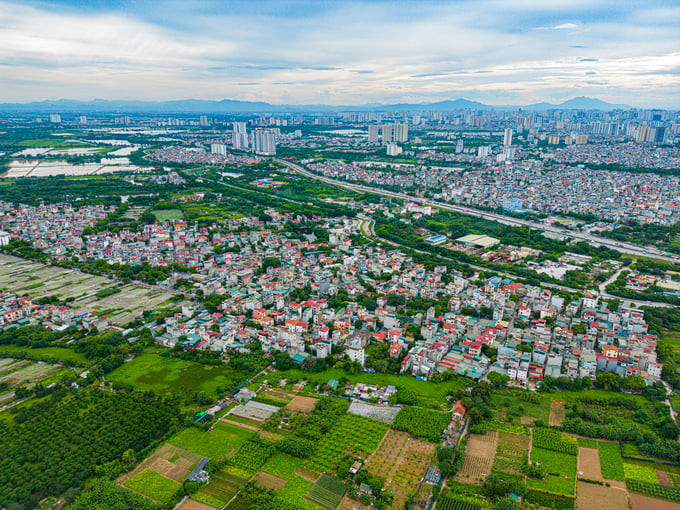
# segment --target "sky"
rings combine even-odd
[[[680,109],[680,4],[679,0],[475,0],[427,1],[263,0],[106,0],[0,1],[0,102],[25,102],[56,99],[168,100],[181,99],[229,99],[287,104],[363,105],[408,102],[424,103],[463,98],[499,105],[525,105],[544,101],[558,103],[575,96],[588,96],[619,104]]]

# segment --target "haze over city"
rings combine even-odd
[[[372,103],[431,102],[462,97],[495,105],[523,105],[545,101],[558,103],[575,96],[591,96],[613,103],[642,107],[677,108],[680,77],[680,7],[674,1],[622,2],[606,0],[505,1],[399,2],[376,1],[340,2],[279,1],[190,2],[62,1],[0,1],[0,101],[21,103],[41,100],[102,98],[116,100],[229,99],[287,104],[363,105]]]

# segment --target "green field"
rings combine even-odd
[[[317,471],[333,472],[338,464],[346,457],[356,455],[366,458],[375,450],[389,427],[381,422],[350,414],[344,414],[330,432],[325,435],[317,445],[316,452],[307,466]]]
[[[623,459],[622,459],[618,443],[599,441],[598,445],[600,461],[601,473],[604,478],[616,480],[624,480],[624,474]]]
[[[238,426],[228,424],[223,422],[218,422],[213,429],[207,432],[195,427],[189,427],[183,430],[169,440],[170,444],[199,454],[212,459],[219,459],[223,458],[234,449],[238,448],[250,438],[254,435],[254,432]]]
[[[171,392],[187,392],[202,391],[212,395],[218,387],[229,386],[234,380],[236,373],[227,367],[214,367],[168,357],[164,357],[154,354],[143,354],[126,363],[114,371],[107,375],[107,380],[131,385],[137,388],[145,390],[152,390],[160,393]]]
[[[546,480],[540,480],[529,478],[527,480],[527,487],[551,493],[573,496],[575,492],[575,481],[577,466],[577,460],[576,456],[566,454],[535,447],[531,451],[531,458],[532,462],[538,462],[544,467],[549,474]]]
[[[89,360],[81,353],[77,353],[71,349],[59,347],[45,347],[32,349],[24,346],[8,345],[2,345],[0,348],[0,357],[10,357],[18,352],[24,352],[31,357],[35,357],[35,359],[52,359],[67,363],[71,363],[86,366],[93,364],[93,362]]]
[[[650,466],[635,465],[627,463],[624,463],[624,473],[626,479],[631,479],[651,483],[658,483],[659,481],[656,474],[656,470]]]
[[[223,507],[238,491],[242,485],[246,482],[246,478],[241,478],[230,474],[223,470],[212,475],[208,484],[202,487],[193,497],[194,499],[219,508]]]
[[[375,384],[379,386],[394,385],[402,389],[410,389],[417,393],[421,399],[419,403],[420,406],[451,408],[451,404],[447,402],[446,397],[449,391],[464,388],[470,384],[470,380],[462,377],[454,377],[448,381],[435,383],[401,375],[377,373],[363,373],[352,375],[341,369],[332,368],[320,373],[313,373],[296,369],[278,372],[259,377],[256,381],[267,379],[271,381],[274,378],[293,380],[300,380],[304,379],[316,384],[325,383],[332,379],[337,380],[344,377],[351,383],[362,382],[366,384]]]
[[[139,473],[125,483],[126,486],[142,494],[162,503],[167,503],[177,492],[181,488],[181,484],[173,480],[167,478],[152,470],[148,469]]]
[[[302,465],[307,463],[306,460],[296,458],[281,452],[277,452],[267,461],[261,469],[262,471],[287,480],[287,482],[282,490],[278,493],[277,497],[285,501],[292,502],[305,509],[314,510],[321,508],[320,506],[306,500],[305,497],[314,484],[306,480],[295,474],[295,471]]]
[[[334,510],[338,505],[346,492],[346,488],[343,482],[334,477],[323,474],[317,481],[307,495],[307,498],[311,501],[322,506],[328,510]]]
[[[161,209],[159,210],[153,210],[152,212],[158,221],[163,221],[183,220],[184,216],[182,210],[178,209]]]

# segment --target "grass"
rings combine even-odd
[[[165,357],[154,354],[143,354],[126,363],[106,376],[107,380],[131,385],[139,389],[155,391],[159,393],[172,392],[193,392],[202,391],[213,395],[218,387],[229,386],[236,374],[233,370],[220,366],[214,367],[188,361]]]
[[[220,421],[212,430],[206,432],[196,427],[189,427],[183,430],[169,440],[170,444],[196,453],[214,459],[221,459],[234,449],[238,448],[250,438],[254,435],[254,432],[237,426],[228,424]]]
[[[63,362],[86,366],[93,364],[93,362],[87,359],[82,353],[78,353],[70,349],[61,347],[45,347],[32,349],[24,346],[8,345],[2,345],[0,348],[0,357],[10,357],[18,352],[25,352],[33,357],[37,359],[53,359]]]
[[[163,221],[183,220],[184,216],[182,210],[178,209],[162,209],[160,210],[153,210],[152,212],[158,221]]]
[[[126,486],[142,494],[162,503],[168,503],[182,486],[178,482],[169,479],[152,470],[147,469],[139,473],[125,483]]]
[[[275,378],[291,380],[295,379],[300,380],[304,379],[316,384],[325,383],[331,379],[337,380],[344,377],[351,383],[362,382],[366,384],[375,384],[379,386],[394,385],[399,388],[412,390],[418,394],[420,398],[419,405],[429,407],[441,407],[451,409],[451,404],[447,402],[446,398],[448,391],[462,389],[470,384],[470,380],[463,377],[454,377],[448,381],[437,383],[429,381],[423,381],[415,378],[392,374],[372,373],[363,373],[351,375],[340,369],[330,369],[320,373],[305,372],[296,369],[261,376],[261,380],[266,379],[271,381]]]
[[[578,437],[577,442],[578,446],[582,447],[593,448],[598,448],[598,443],[596,440],[592,439]]]
[[[531,451],[531,458],[532,462],[538,462],[544,467],[549,474],[546,480],[527,479],[527,487],[551,493],[573,496],[575,492],[575,478],[577,467],[577,460],[575,456],[534,447]]]
[[[624,470],[623,461],[620,453],[619,444],[601,441],[598,444],[601,472],[603,478],[618,480],[624,480]]]
[[[550,398],[542,398],[540,402],[536,403],[525,401],[521,401],[516,394],[509,394],[501,392],[497,393],[492,393],[491,400],[492,407],[499,409],[499,411],[505,411],[510,410],[519,412],[523,416],[532,417],[541,420],[548,424],[550,412]]]
[[[624,463],[624,473],[626,479],[631,479],[651,483],[658,483],[658,480],[655,469],[649,466],[634,465],[628,463]]]

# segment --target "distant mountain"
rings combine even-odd
[[[134,101],[97,99],[92,101],[62,100],[45,101],[26,103],[0,103],[0,112],[13,113],[78,113],[82,114],[93,113],[189,113],[193,114],[204,113],[210,114],[229,113],[286,113],[366,111],[397,111],[402,112],[509,109],[539,110],[560,109],[596,109],[601,110],[630,109],[630,106],[613,104],[594,98],[577,97],[558,104],[544,102],[523,106],[493,106],[465,99],[448,100],[431,103],[411,103],[331,106],[322,104],[314,105],[274,105],[264,102],[255,102],[224,99],[219,101],[194,99],[165,101]]]
[[[591,98],[583,96],[570,99],[559,104],[544,103],[538,103],[524,107],[523,109],[532,110],[564,109],[589,110],[602,110],[625,109],[630,109],[633,107],[626,105],[609,103],[596,98]]]

